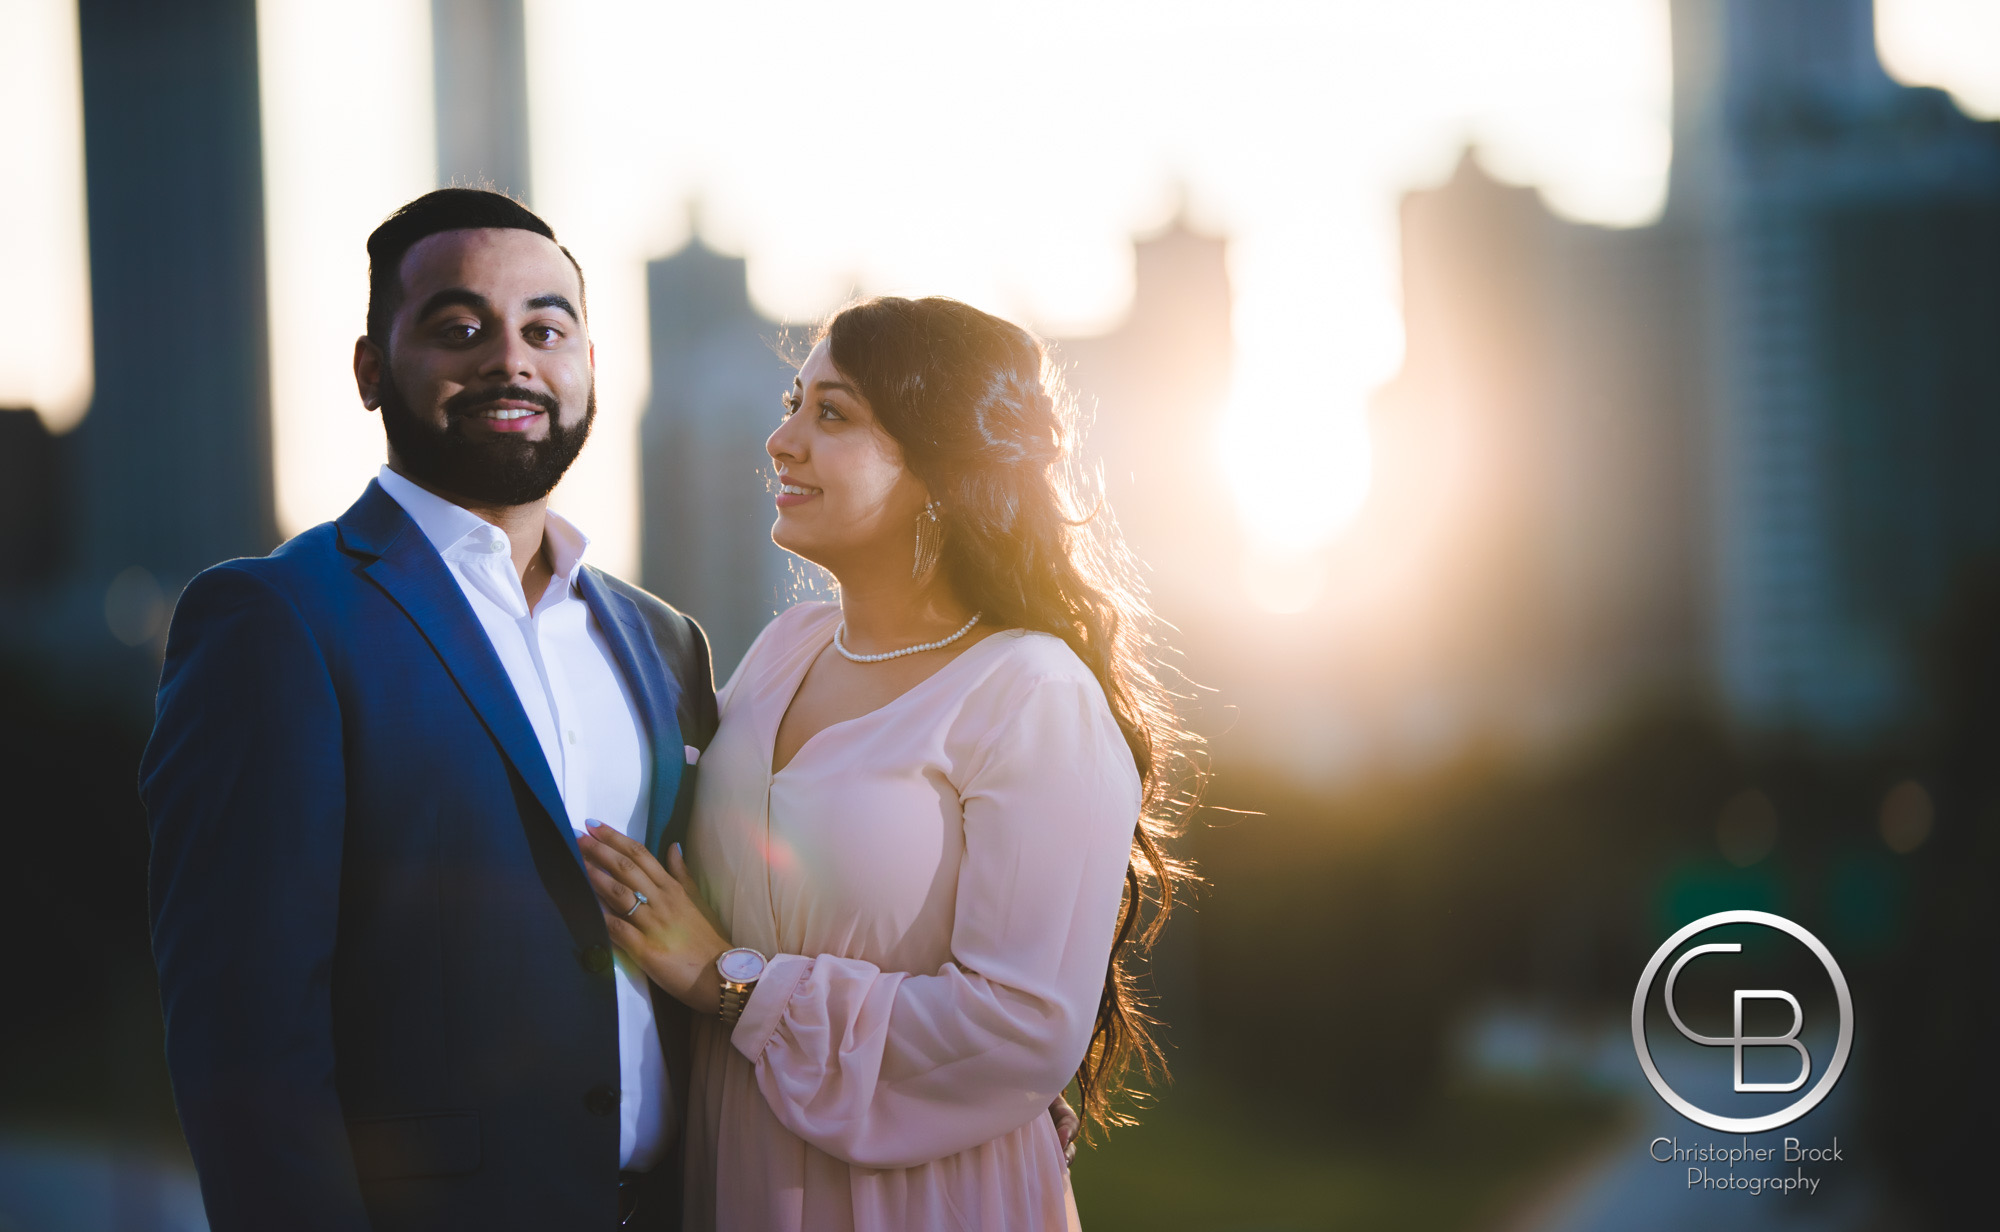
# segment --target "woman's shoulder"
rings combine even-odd
[[[969,701],[976,697],[1003,713],[1026,702],[1032,695],[1046,690],[1077,691],[1093,699],[1109,714],[1100,681],[1064,639],[1047,633],[1017,628],[1003,630],[990,635],[976,648],[984,662],[967,692]]]
[[[1131,754],[1099,678],[1064,639],[1042,632],[1014,629],[993,634],[973,650],[982,653],[983,663],[966,690],[948,742],[959,750],[966,773],[973,775],[993,766],[995,756],[1009,759],[1031,749],[1034,756],[1088,759],[1097,753],[1129,765]]]
[[[1065,640],[1052,634],[1028,629],[1010,628],[990,634],[986,641],[993,644],[988,653],[990,661],[988,678],[998,682],[1031,682],[1039,680],[1060,680],[1095,683],[1095,678],[1090,669]]]
[[[763,676],[767,672],[791,661],[793,655],[803,646],[816,643],[828,635],[830,625],[839,619],[839,604],[822,601],[809,601],[796,604],[778,613],[755,638],[721,692],[724,707],[741,682]]]

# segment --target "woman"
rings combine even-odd
[[[665,989],[710,1015],[697,1021],[687,1131],[689,1226],[731,1229],[1056,1228],[1075,1223],[1063,1145],[1044,1110],[1074,1076],[1086,1119],[1108,1122],[1108,1099],[1129,1061],[1155,1057],[1122,965],[1145,889],[1165,908],[1180,872],[1156,843],[1171,805],[1167,768],[1183,741],[1167,695],[1144,661],[1147,615],[1108,515],[1078,505],[1067,410],[1047,389],[1042,348],[1026,331],[952,300],[878,298],[833,318],[799,372],[767,447],[780,479],[774,542],[834,574],[841,599],[790,608],[761,634],[721,695],[722,723],[703,760],[686,861],[670,851],[671,877],[622,835],[602,830],[585,847],[613,939]]]

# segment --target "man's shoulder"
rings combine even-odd
[[[696,673],[706,676],[709,671],[709,653],[706,635],[695,620],[669,603],[639,586],[593,566],[586,565],[585,569],[608,590],[632,603],[638,610],[660,651],[683,681],[693,678]]]
[[[587,564],[583,567],[607,588],[633,602],[650,622],[658,620],[695,624],[692,619],[668,602],[639,586],[616,576],[598,567]]]
[[[234,558],[211,566],[197,575],[189,587],[248,586],[294,593],[302,586],[327,573],[340,557],[335,525],[329,522],[318,525],[283,543],[266,556]]]

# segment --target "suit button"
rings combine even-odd
[[[584,1095],[584,1104],[588,1112],[594,1115],[605,1116],[612,1115],[618,1108],[620,1101],[620,1090],[607,1084],[594,1087]]]
[[[594,974],[600,974],[610,969],[612,965],[612,958],[607,948],[601,945],[591,945],[582,949],[578,955],[580,963],[585,970]]]

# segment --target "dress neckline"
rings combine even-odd
[[[783,768],[775,768],[775,745],[779,729],[810,669],[832,644],[833,636],[839,625],[837,605],[833,605],[834,618],[822,637],[815,637],[803,651],[797,665],[787,673],[782,691],[783,705],[777,709],[767,736],[761,739],[766,755],[767,777],[772,782],[795,766],[811,747],[829,732],[861,723],[894,708],[948,674],[960,663],[978,654],[983,646],[1004,638],[1018,637],[1032,631],[1003,628],[987,634],[929,675],[883,704],[861,714],[829,724],[817,731],[799,746]]]

